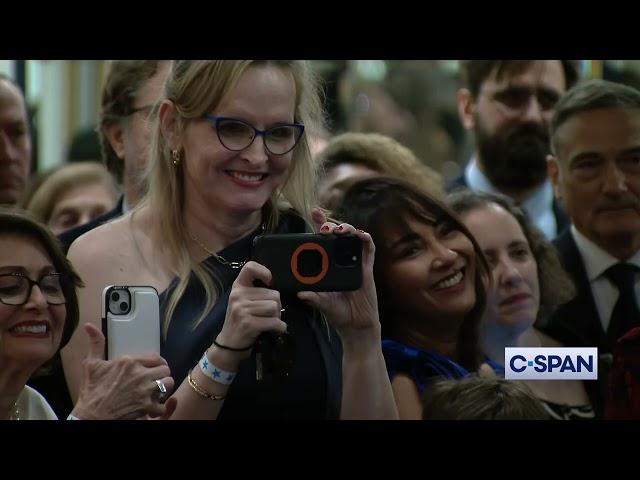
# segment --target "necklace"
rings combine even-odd
[[[14,404],[12,412],[8,418],[8,420],[20,420],[20,413],[17,400],[16,401]]]
[[[243,267],[246,263],[246,261],[239,262],[226,260],[225,258],[212,251],[205,246],[195,235],[190,233],[190,237],[206,252],[210,255],[214,257],[220,264],[229,266],[233,269],[239,269]]]
[[[207,253],[215,258],[220,264],[228,266],[234,269],[241,269],[247,262],[246,260],[240,262],[227,260],[220,255],[212,251],[204,245],[196,235],[190,233],[191,239],[197,243],[199,247]],[[265,225],[264,222],[261,226],[261,234],[265,229]]]

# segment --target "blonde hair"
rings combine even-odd
[[[256,66],[271,66],[289,70],[294,78],[296,92],[294,121],[305,124],[305,133],[294,150],[290,169],[281,187],[275,190],[263,209],[263,220],[268,230],[272,230],[278,223],[280,209],[294,208],[308,222],[311,218],[311,210],[315,204],[314,189],[316,172],[308,140],[323,126],[322,109],[317,80],[306,62],[300,61],[202,60],[198,61],[178,60],[173,63],[166,84],[166,98],[174,103],[178,115],[174,128],[176,132],[183,131],[189,121],[201,118],[205,113],[213,111],[231,91],[248,68]],[[179,277],[179,282],[169,299],[163,324],[163,333],[166,338],[171,318],[186,289],[191,273],[195,275],[205,289],[205,307],[194,323],[194,329],[213,307],[221,286],[214,272],[198,263],[190,254],[188,247],[189,237],[183,219],[184,196],[182,162],[174,166],[170,145],[161,132],[159,118],[157,118],[151,149],[151,158],[147,168],[148,194],[139,206],[148,205],[151,212],[154,244],[162,246],[163,253],[169,256],[174,273]]]
[[[46,174],[36,187],[25,205],[25,210],[29,211],[36,219],[46,224],[48,223],[55,207],[61,196],[71,188],[80,185],[100,184],[109,188],[113,193],[114,199],[120,194],[113,178],[104,165],[97,162],[80,162],[65,165]]]
[[[418,187],[435,198],[442,200],[445,196],[441,175],[418,159],[411,150],[392,138],[378,133],[358,133],[350,132],[334,137],[316,158],[322,176],[334,167],[343,164],[357,163],[362,164],[378,172],[382,175],[406,181]]]

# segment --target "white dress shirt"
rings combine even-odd
[[[535,190],[523,201],[519,203],[519,206],[526,211],[530,219],[545,235],[550,240],[556,237],[558,233],[556,221],[553,209],[553,200],[554,196],[551,182],[547,179],[544,184]],[[490,181],[478,167],[476,158],[474,156],[470,161],[465,169],[465,179],[468,186],[471,190],[492,193],[502,193],[492,185]]]

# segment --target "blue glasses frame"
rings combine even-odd
[[[265,130],[261,130],[257,128],[245,121],[235,118],[217,116],[209,114],[205,114],[203,117],[215,126],[217,135],[219,140],[224,147],[231,151],[241,151],[250,147],[257,136],[262,136],[263,138],[265,149],[273,155],[283,155],[288,153],[296,147],[302,137],[305,129],[304,125],[299,123],[285,124],[280,124]],[[248,144],[242,148],[234,149],[227,146],[221,137],[219,129],[219,123],[224,121],[233,122],[242,124],[253,130],[255,134]],[[283,127],[293,127],[296,133],[295,140],[291,148],[284,152],[278,153],[272,151],[267,144],[267,135],[274,130]]]

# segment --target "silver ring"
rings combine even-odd
[[[163,400],[167,395],[167,390],[165,384],[160,380],[155,380],[155,382],[159,391],[159,400]]]

